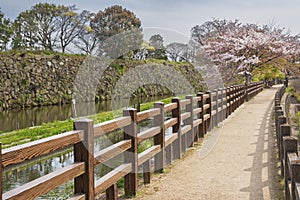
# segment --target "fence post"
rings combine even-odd
[[[300,182],[300,163],[296,162],[295,163],[291,163],[291,171],[292,169],[291,175],[292,173],[291,179],[291,183],[292,197],[294,198],[291,198],[296,200],[296,182]],[[297,159],[299,159],[298,157]]]
[[[240,107],[243,103],[243,87],[241,86],[239,86],[239,103],[238,107]]]
[[[288,184],[291,177],[289,172],[288,159],[288,153],[296,153],[298,156],[298,153],[297,148],[298,148],[297,144],[297,140],[295,137],[289,136],[285,136],[287,137],[283,137],[284,155],[284,179],[285,195],[285,199],[287,200],[291,199],[291,197],[289,191],[289,184]]]
[[[216,89],[214,90],[213,91],[214,94],[213,99],[214,105],[212,109],[212,112],[215,112],[214,116],[213,114],[213,119],[212,128],[213,128],[217,127],[218,123],[218,90]]]
[[[181,129],[180,131],[181,125],[181,110],[180,99],[176,97],[177,98],[172,98],[172,103],[176,103],[177,104],[177,108],[172,110],[172,118],[177,118],[177,122],[173,127],[173,134],[177,134],[178,135],[177,140],[174,141],[173,150],[173,157],[176,158],[176,159],[181,157]]]
[[[279,102],[279,106],[275,101],[275,112],[280,111],[278,110],[282,110],[282,108]]]
[[[164,103],[162,102],[156,102],[154,105],[155,108],[159,108],[160,110],[160,115],[154,117],[154,126],[159,126],[160,128],[160,133],[155,136],[154,137],[154,145],[160,145],[161,147],[161,151],[157,154],[155,156],[155,162],[154,171],[157,172],[163,172],[165,161],[165,139],[164,120]]]
[[[143,166],[143,174],[144,184],[150,184],[151,178],[151,163],[149,159],[148,161],[144,162],[142,168]]]
[[[218,115],[217,116],[217,126],[221,121],[222,123],[222,89],[218,89],[217,104]]]
[[[229,111],[229,115],[231,115],[233,111],[233,88],[232,85],[229,89],[230,93],[230,97],[229,104],[230,102]]]
[[[198,130],[199,138],[203,138],[204,137],[205,129],[204,113],[204,102],[203,93],[199,93],[196,95],[201,97],[201,99],[198,103],[200,109],[201,107],[201,113],[198,115],[200,115],[199,118],[202,119],[202,122],[199,126]]]
[[[106,190],[106,199],[111,200],[117,200],[118,198],[118,191],[117,184],[114,184]]]
[[[186,112],[189,112],[191,116],[185,120],[187,124],[191,126],[191,129],[187,135],[186,140],[187,138],[187,147],[192,147],[194,144],[194,138],[195,138],[193,122],[193,96],[191,95],[187,95],[186,98],[190,100],[190,104],[187,104],[186,107]]]
[[[84,132],[84,136],[83,141],[78,143],[74,145],[74,162],[85,162],[85,173],[75,178],[74,182],[74,186],[75,194],[79,193],[83,193],[86,195],[86,199],[88,200],[92,200],[95,198],[94,195],[94,140],[94,126],[93,121],[89,119],[84,118],[78,120],[74,122],[73,127],[74,125],[74,130],[83,130]]]
[[[280,157],[280,143],[281,129],[280,130],[281,126],[282,125],[286,123],[286,117],[282,115],[283,116],[279,116],[278,119],[278,124],[277,131],[278,129],[277,134],[277,142],[278,154],[279,159]]]
[[[130,108],[123,111],[123,116],[130,116],[131,118],[131,124],[125,127],[124,128],[124,140],[131,140],[131,148],[126,151],[125,152],[125,163],[132,163],[132,169],[131,173],[127,174],[125,177],[125,184],[124,186],[125,194],[131,196],[136,195],[136,194],[138,187],[138,150],[137,129],[137,110],[133,108]]]
[[[283,163],[284,153],[283,138],[287,136],[291,136],[291,128],[288,124],[284,124],[280,126],[280,142],[279,153],[279,157],[281,164],[281,176],[284,177],[284,161]]]
[[[205,134],[209,131],[213,130],[212,129],[212,96],[210,91],[208,91],[205,93],[209,95],[210,96],[206,99],[206,103],[210,105],[208,109],[205,111],[208,113],[205,113],[210,115],[210,118],[206,121],[205,126]]]
[[[249,88],[248,84],[245,84],[244,87],[244,102],[248,102],[249,98],[248,100],[248,86]]]
[[[278,117],[283,115],[284,113],[281,108],[281,105],[280,108],[278,108],[275,112],[275,122],[276,136],[277,136],[279,130],[278,129]]]
[[[232,111],[233,113],[236,109],[236,86],[232,86]]]
[[[230,90],[228,86],[226,89],[226,118],[229,118],[227,117],[231,114],[229,114],[230,108]]]
[[[224,88],[222,88],[222,120],[223,122],[226,118],[226,114],[227,104],[226,93],[226,89]]]

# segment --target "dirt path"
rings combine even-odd
[[[269,199],[282,199],[282,189],[279,182],[275,143],[273,133],[274,127],[272,117],[273,99],[277,88],[272,88],[263,91],[249,102],[244,104],[237,110],[216,129],[204,140],[217,140],[216,144],[212,150],[205,156],[201,156],[203,147],[198,148],[189,155],[182,159],[175,162],[174,166],[169,169],[169,173],[155,176],[150,185],[142,187],[138,196],[133,199],[158,200],[184,200],[193,199],[213,200],[226,199],[231,200],[240,199],[244,200],[248,199],[252,200]],[[218,138],[213,136],[218,134]]]

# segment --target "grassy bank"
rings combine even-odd
[[[0,134],[0,141],[5,149],[6,148],[22,144],[44,138],[62,133],[68,131],[73,130],[73,120],[68,120],[64,121],[55,121],[50,123],[46,123],[40,126],[27,128],[19,130],[3,133]],[[122,110],[104,112],[91,116],[86,117],[94,120],[94,124],[96,124],[109,120],[113,119],[122,115]],[[141,111],[143,111],[152,108],[155,102],[151,102],[149,103],[141,104]],[[166,104],[170,103],[172,98],[165,98],[167,99],[159,100]]]

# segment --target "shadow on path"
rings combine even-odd
[[[250,192],[249,199],[252,200],[257,200],[269,198],[273,200],[274,199],[283,199],[283,189],[279,182],[280,178],[278,165],[275,136],[274,126],[273,107],[273,102],[269,102],[268,110],[260,120],[261,122],[257,137],[257,142],[252,144],[257,146],[253,154],[249,154],[248,156],[253,156],[253,164],[251,168],[245,169],[245,171],[251,171],[250,186],[245,188],[241,189],[242,192]],[[263,177],[263,170],[267,170],[267,177]]]

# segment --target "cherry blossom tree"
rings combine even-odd
[[[207,22],[201,26],[196,26],[192,28],[192,40],[198,43],[207,55],[211,58],[213,62],[217,64],[226,81],[229,81],[235,77],[237,73],[250,74],[255,68],[271,62],[279,58],[291,59],[295,56],[299,54],[299,46],[298,36],[292,36],[288,33],[284,32],[284,30],[273,26],[259,26],[255,24],[241,24],[238,20],[232,21],[214,19],[213,21]],[[247,83],[250,80],[246,80]]]

